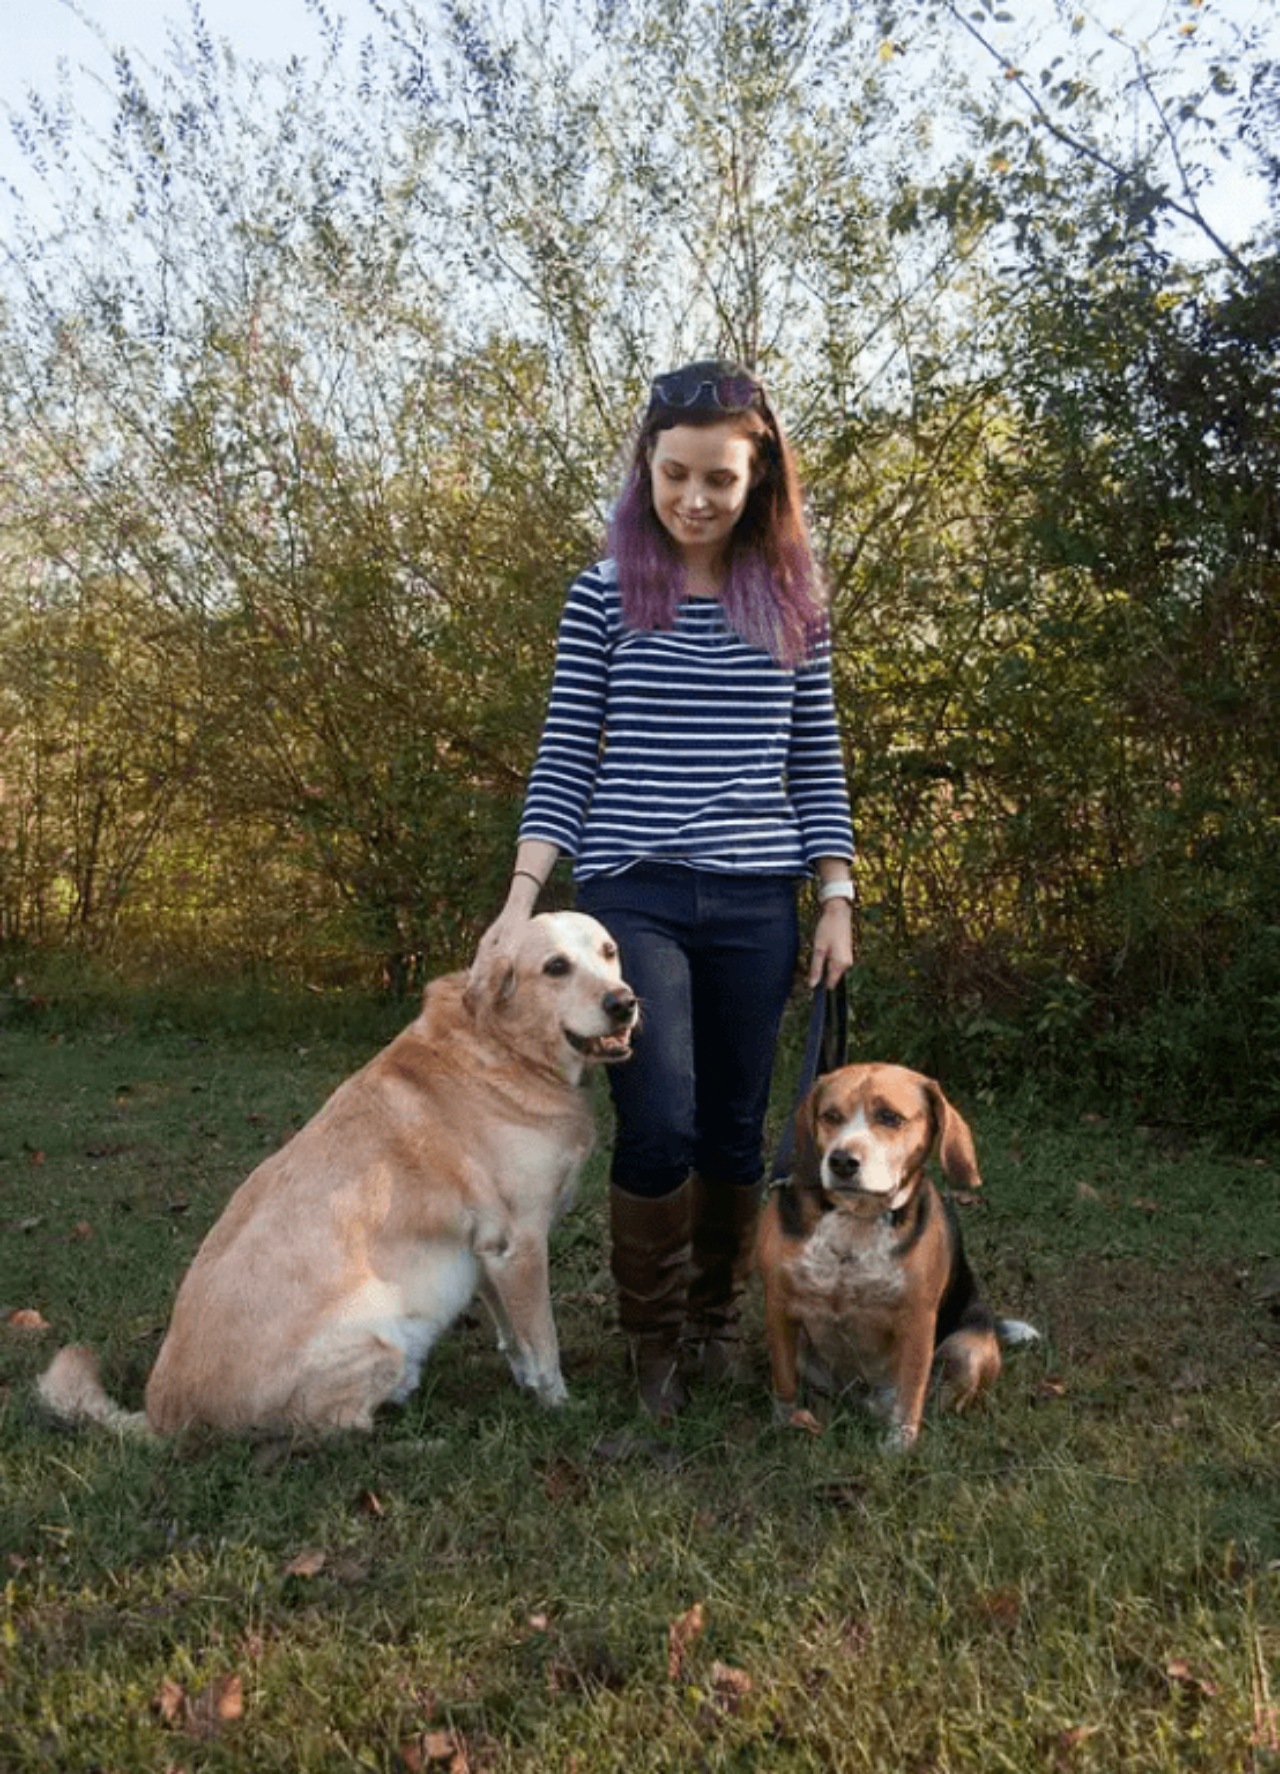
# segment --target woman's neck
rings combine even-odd
[[[684,561],[684,596],[690,599],[719,599],[727,575],[727,564],[721,559],[690,559],[687,554]]]

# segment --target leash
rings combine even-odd
[[[783,1186],[790,1181],[793,1157],[795,1112],[818,1078],[846,1064],[848,1039],[848,999],[845,978],[835,988],[820,986],[814,992],[805,1051],[792,1108],[784,1127],[770,1175],[770,1189]]]

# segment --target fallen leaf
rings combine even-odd
[[[79,1221],[72,1227],[68,1236],[70,1242],[85,1242],[93,1237],[93,1229],[89,1221]]]
[[[385,1514],[384,1506],[376,1493],[371,1490],[365,1490],[360,1496],[357,1506],[361,1513],[377,1518],[382,1518]]]
[[[418,1766],[425,1767],[433,1763],[449,1763],[450,1774],[464,1774],[467,1767],[465,1747],[459,1735],[450,1729],[436,1729],[424,1733],[416,1740],[421,1760]]]
[[[1101,1724],[1074,1724],[1064,1731],[1058,1731],[1058,1749],[1078,1749],[1101,1731]]]
[[[682,1678],[686,1655],[705,1629],[706,1620],[704,1604],[697,1602],[682,1615],[670,1624],[668,1630],[668,1679],[674,1682]]]
[[[739,1708],[743,1699],[753,1690],[753,1680],[747,1672],[735,1666],[715,1662],[712,1667],[712,1690],[716,1702],[727,1711],[734,1712]]]
[[[179,1683],[169,1677],[165,1677],[153,1702],[154,1708],[164,1723],[175,1727],[182,1717],[186,1701],[185,1689]]]
[[[1175,1658],[1167,1663],[1165,1673],[1169,1680],[1177,1686],[1204,1698],[1212,1698],[1219,1692],[1218,1685],[1211,1679],[1198,1674],[1194,1671],[1185,1659]]]
[[[1079,1181],[1076,1187],[1076,1194],[1078,1199],[1088,1201],[1099,1201],[1103,1198],[1100,1190],[1085,1181]]]
[[[188,1734],[207,1740],[218,1736],[227,1725],[242,1719],[244,1709],[242,1681],[238,1674],[231,1673],[215,1679],[188,1705],[188,1719],[183,1728]]]
[[[9,1313],[6,1321],[11,1329],[25,1333],[38,1334],[49,1331],[52,1327],[39,1311],[33,1308],[15,1309]]]
[[[1006,1586],[985,1593],[978,1598],[979,1609],[992,1624],[1004,1630],[1011,1630],[1017,1623],[1022,1610],[1022,1598],[1019,1590],[1012,1586]]]
[[[1263,1703],[1255,1703],[1254,1714],[1254,1726],[1250,1741],[1253,1746],[1271,1753],[1280,1753],[1280,1706]]]
[[[1148,1214],[1154,1215],[1162,1211],[1160,1203],[1149,1197],[1137,1197],[1132,1199],[1130,1204],[1133,1208]]]
[[[170,1677],[164,1678],[152,1706],[167,1726],[189,1736],[208,1741],[218,1736],[226,1726],[240,1720],[244,1710],[242,1681],[237,1674],[229,1673],[214,1680],[194,1697],[189,1696],[182,1684]]]
[[[308,1548],[300,1552],[284,1566],[282,1574],[286,1576],[309,1578],[318,1574],[327,1564],[327,1553],[321,1548]]]
[[[957,1205],[963,1207],[979,1205],[985,1205],[984,1198],[970,1190],[950,1190],[949,1199]]]
[[[34,1166],[42,1166],[46,1161],[46,1156],[44,1151],[40,1149],[34,1149],[29,1152],[29,1162]]]
[[[1047,1399],[1058,1399],[1064,1397],[1067,1391],[1066,1383],[1060,1379],[1046,1377],[1041,1380],[1038,1389],[1038,1396]]]

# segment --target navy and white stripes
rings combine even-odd
[[[852,857],[853,844],[848,798],[831,687],[829,647],[824,640],[801,668],[787,669],[737,637],[714,598],[682,602],[672,631],[640,632],[624,628],[612,562],[604,562],[580,575],[569,592],[560,627],[549,707],[526,798],[519,837],[549,841],[574,858],[577,880],[621,869],[640,859],[683,861],[711,871],[803,875],[820,856]]]

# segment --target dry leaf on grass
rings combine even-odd
[[[1006,1631],[1012,1630],[1018,1623],[1022,1612],[1022,1594],[1015,1586],[1005,1586],[984,1593],[978,1597],[978,1607],[981,1613],[993,1626]]]
[[[462,1736],[450,1729],[441,1728],[427,1731],[400,1745],[398,1753],[400,1761],[408,1774],[420,1774],[433,1767],[447,1767],[449,1774],[469,1774],[470,1763]]]
[[[327,1554],[322,1548],[308,1548],[299,1552],[283,1568],[282,1575],[303,1578],[313,1577],[323,1570],[327,1562]]]
[[[1081,1725],[1061,1730],[1058,1734],[1056,1764],[1059,1768],[1066,1768],[1072,1765],[1069,1758],[1102,1728],[1096,1725]]]
[[[164,1679],[153,1704],[162,1721],[171,1728],[203,1741],[209,1741],[220,1735],[227,1726],[241,1719],[244,1711],[243,1686],[239,1675],[230,1673],[217,1678],[193,1696],[188,1695],[182,1684],[169,1677]]]
[[[668,1626],[668,1679],[674,1682],[682,1678],[687,1653],[705,1629],[706,1620],[704,1604],[697,1602]]]
[[[154,1708],[164,1723],[173,1726],[177,1726],[182,1716],[186,1698],[185,1691],[181,1684],[169,1677],[165,1677],[153,1702]]]
[[[1168,1679],[1176,1686],[1198,1697],[1211,1698],[1217,1695],[1219,1691],[1217,1683],[1193,1670],[1185,1659],[1177,1658],[1170,1660],[1166,1666],[1165,1672]]]
[[[1252,1746],[1270,1753],[1280,1753],[1280,1706],[1256,1702],[1254,1712],[1254,1726],[1251,1738]]]
[[[31,1308],[14,1309],[8,1314],[6,1322],[11,1329],[25,1333],[36,1334],[44,1333],[52,1328],[50,1324],[37,1309]]]
[[[715,1661],[712,1668],[712,1691],[715,1702],[725,1710],[732,1712],[737,1710],[747,1695],[752,1691],[753,1681],[749,1674],[740,1668]]]

